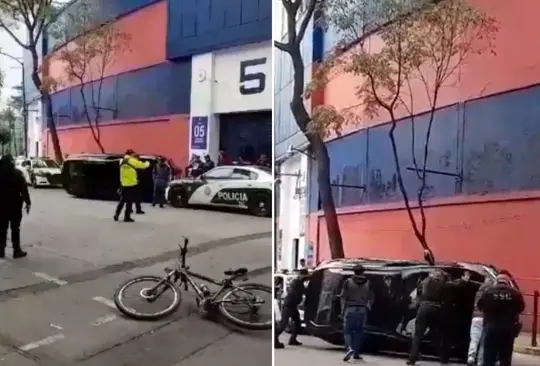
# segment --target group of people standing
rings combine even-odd
[[[132,216],[134,204],[136,214],[145,214],[141,206],[142,196],[139,171],[147,169],[151,166],[150,162],[140,160],[138,155],[133,150],[128,149],[125,154],[124,158],[120,161],[120,199],[118,203],[113,217],[115,221],[119,220],[120,215],[124,212],[123,222],[134,222]],[[152,207],[158,204],[162,209],[166,202],[165,191],[170,181],[172,174],[171,169],[163,157],[159,157],[157,162],[154,167],[152,175],[153,181],[153,196]]]
[[[473,316],[471,323],[470,344],[468,355],[468,366],[511,366],[514,342],[521,329],[521,324],[519,318],[525,307],[523,296],[512,283],[509,273],[503,270],[496,278],[487,277],[484,283],[477,291]],[[471,281],[470,273],[466,271],[460,279],[451,279],[443,269],[436,269],[420,282],[416,292],[416,310],[415,325],[407,365],[415,365],[419,359],[421,343],[428,331],[438,337],[440,364],[449,364],[449,351],[453,326],[452,322],[453,316],[454,289],[467,284]],[[364,268],[359,265],[353,268],[354,274],[345,281],[339,298],[342,306],[343,330],[346,352],[343,361],[347,362],[351,359],[360,360],[364,335],[364,329],[374,298],[370,282],[364,274]],[[285,299],[280,321],[275,330],[275,348],[283,348],[284,344],[278,340],[286,324],[292,323],[291,336],[288,345],[300,345],[296,337],[301,326],[298,308],[304,295],[305,287],[304,283],[309,279],[308,271],[300,268],[299,275],[291,283]]]
[[[206,154],[202,157],[196,154],[193,154],[190,159],[189,164],[185,170],[187,177],[196,178],[216,167],[216,163],[212,159],[210,155]],[[219,151],[217,166],[232,165],[256,165],[270,168],[272,163],[266,154],[261,154],[257,160],[253,162],[248,160],[244,160],[241,156],[237,160],[233,160],[225,151],[221,150]]]

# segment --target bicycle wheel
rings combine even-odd
[[[272,288],[261,284],[244,284],[231,289],[223,295],[219,302],[219,310],[222,315],[233,324],[246,329],[255,330],[262,330],[271,329],[273,321],[272,310]],[[265,299],[263,297],[254,295],[256,291],[264,293],[269,298]],[[265,315],[268,319],[264,321],[260,319]],[[266,309],[263,308],[266,304]]]
[[[134,278],[126,282],[117,289],[114,296],[114,301],[119,311],[131,318],[138,320],[157,320],[172,314],[179,306],[181,302],[181,293],[171,282],[160,277],[148,275]],[[135,298],[142,301],[144,308],[149,308],[164,299],[165,306],[161,305],[157,306],[158,310],[137,310],[130,305],[127,300],[128,290],[140,284],[144,285],[142,289],[136,292]],[[155,291],[151,292],[160,282],[162,283]]]

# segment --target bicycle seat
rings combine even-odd
[[[248,271],[248,269],[243,267],[240,268],[232,270],[234,269],[232,269],[225,271],[224,272],[225,275],[230,276],[240,276],[245,275]]]

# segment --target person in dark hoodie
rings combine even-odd
[[[170,181],[171,177],[171,170],[167,164],[166,165],[165,160],[163,157],[159,157],[157,163],[154,168],[153,173],[153,197],[152,206],[155,207],[157,203],[162,209],[166,201],[165,191]]]
[[[301,329],[301,320],[298,308],[304,298],[305,290],[305,282],[309,277],[309,273],[307,269],[300,269],[298,272],[298,276],[291,281],[288,288],[286,297],[283,304],[283,309],[281,322],[281,326],[276,328],[274,332],[275,341],[273,346],[278,349],[284,348],[284,344],[279,341],[279,336],[286,327],[290,320],[292,323],[291,335],[288,344],[295,347],[303,344],[297,340],[297,336]]]
[[[407,365],[415,365],[420,356],[420,345],[422,340],[428,329],[439,334],[440,349],[439,350],[440,363],[444,365],[449,363],[449,357],[448,352],[451,323],[449,320],[451,316],[451,311],[450,307],[454,288],[470,281],[470,273],[466,271],[461,279],[451,281],[444,270],[437,269],[432,272],[419,284],[418,292],[419,304],[416,316],[414,333]]]
[[[23,215],[22,211],[24,203],[27,214],[30,212],[31,203],[26,181],[21,171],[15,168],[14,162],[11,155],[3,155],[0,160],[0,258],[5,258],[5,250],[7,242],[7,237],[8,229],[11,229],[11,238],[13,249],[13,258],[22,258],[27,256],[26,252],[22,250],[20,239],[20,227]]]
[[[519,333],[520,328],[519,321],[519,317],[525,308],[524,298],[520,291],[513,287],[511,283],[511,278],[505,274],[501,274],[497,276],[496,284],[485,290],[482,294],[478,303],[478,308],[483,312],[484,324],[484,351],[483,366],[495,366],[498,362],[500,366],[511,366],[514,342]]]
[[[209,171],[215,167],[215,163],[214,162],[211,158],[209,154],[207,154],[204,156],[203,169],[203,173],[205,173]]]
[[[353,268],[354,275],[346,280],[343,286],[340,297],[342,307],[343,323],[343,327],[346,349],[346,354],[343,361],[347,362],[352,358],[357,360],[361,360],[361,350],[364,334],[364,329],[368,315],[368,311],[373,300],[373,293],[369,281],[364,275],[364,266],[358,265]]]

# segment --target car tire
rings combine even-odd
[[[255,216],[264,217],[272,217],[272,206],[271,208],[272,203],[271,196],[265,193],[257,193],[252,197],[248,203],[248,209],[250,213]]]
[[[31,185],[33,188],[37,188],[38,187],[37,182],[34,176],[33,178],[32,176],[31,181]]]
[[[172,206],[176,208],[183,208],[187,207],[187,201],[184,192],[184,190],[180,189],[172,189],[169,193],[169,195],[168,200],[171,205]]]

